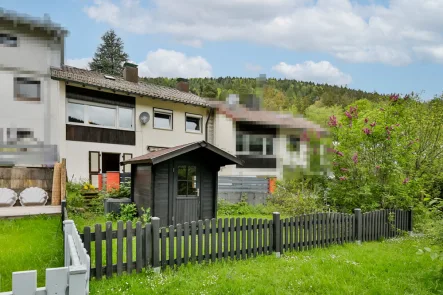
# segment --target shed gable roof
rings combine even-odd
[[[137,157],[121,162],[122,165],[129,164],[138,164],[145,163],[149,164],[154,165],[181,155],[192,151],[198,149],[202,148],[206,149],[223,158],[227,160],[228,164],[225,165],[234,164],[243,165],[243,161],[228,153],[220,149],[215,146],[210,144],[205,141],[200,141],[186,144],[164,149],[148,153],[144,155]]]

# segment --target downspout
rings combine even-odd
[[[214,109],[212,108],[211,107],[208,113],[208,117],[207,120],[205,124],[205,141],[208,142],[208,124]]]

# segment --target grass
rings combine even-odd
[[[260,257],[239,261],[228,261],[205,265],[187,265],[173,270],[168,268],[158,275],[149,271],[139,274],[127,275],[99,281],[93,280],[90,285],[91,294],[434,294],[443,292],[442,261],[432,262],[429,256],[416,255],[417,248],[427,246],[429,241],[419,238],[399,238],[382,242],[369,242],[362,245],[351,244],[302,252],[289,252],[276,259],[273,255]]]
[[[37,216],[17,219],[4,219],[0,220],[0,291],[8,291],[12,290],[12,272],[28,270],[37,270],[37,282],[39,287],[45,285],[45,269],[48,268],[63,266],[63,238],[60,217]]]

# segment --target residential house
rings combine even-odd
[[[53,23],[47,18],[40,20],[33,19],[28,16],[18,14],[0,9],[0,97],[1,101],[0,116],[0,144],[1,148],[0,159],[0,165],[38,165],[52,165],[58,158],[57,146],[58,140],[57,125],[52,122],[57,122],[58,108],[52,102],[58,100],[58,82],[51,80],[50,67],[60,67],[64,61],[64,39],[68,32],[60,26]]]
[[[120,162],[156,150],[204,140],[206,135],[205,125],[209,111],[209,106],[206,100],[189,92],[188,82],[184,80],[179,81],[177,89],[148,84],[138,81],[138,70],[136,65],[127,63],[124,68],[124,78],[106,75],[96,72],[65,66],[59,68],[51,67],[51,75],[52,79],[59,81],[59,91],[58,102],[61,121],[59,150],[61,157],[67,158],[67,169],[69,177],[73,176],[77,179],[90,179],[96,186],[99,182],[99,175],[115,171],[130,172],[130,165],[120,166]]]
[[[221,168],[219,175],[234,176],[255,176],[282,179],[285,167],[297,167],[309,168],[309,146],[307,142],[302,140],[308,130],[316,132],[321,136],[327,132],[318,125],[311,122],[301,117],[295,117],[291,114],[267,111],[261,109],[259,99],[251,96],[245,104],[239,104],[239,100],[231,97],[225,102],[209,102],[215,111],[211,123],[214,132],[210,142],[244,161],[244,165],[232,165]]]

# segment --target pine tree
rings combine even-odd
[[[93,58],[92,62],[88,63],[91,70],[100,72],[106,74],[116,76],[122,76],[123,72],[123,66],[124,62],[128,61],[128,54],[124,52],[124,46],[123,42],[120,37],[115,34],[114,30],[111,29],[104,34],[101,38],[103,42],[98,47]]]

